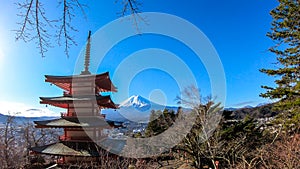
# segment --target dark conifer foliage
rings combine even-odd
[[[284,113],[285,119],[288,118],[290,123],[298,123],[300,118],[299,114],[300,106],[300,0],[279,0],[279,5],[269,13],[273,18],[271,25],[271,31],[267,33],[267,36],[272,39],[276,43],[269,50],[276,55],[277,61],[275,69],[261,69],[260,71],[268,75],[276,77],[275,81],[276,85],[275,87],[263,86],[267,91],[261,95],[262,97],[279,100],[277,107],[278,108],[285,111]]]

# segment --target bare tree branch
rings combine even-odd
[[[136,29],[139,34],[140,32],[138,24],[140,20],[141,21],[145,23],[147,23],[144,18],[142,18],[139,14],[141,11],[141,9],[140,9],[142,5],[140,2],[140,0],[121,0],[121,5],[122,3],[123,8],[121,12],[119,12],[120,16],[124,16],[128,14],[131,15],[131,16],[133,20],[133,24]],[[116,0],[117,3],[120,0]]]
[[[140,8],[141,6],[141,2],[140,4],[139,0],[121,0],[121,3],[123,7],[122,11],[120,12],[121,16],[126,16],[124,15],[129,14],[133,15],[137,14],[141,12]],[[120,0],[115,1],[117,2]]]
[[[19,11],[20,10],[21,10],[20,14],[17,15],[22,18],[22,22],[17,23],[20,25],[20,29],[16,30],[16,40],[23,40],[24,42],[28,42],[37,39],[36,44],[37,42],[37,48],[39,48],[40,53],[42,57],[46,56],[44,54],[51,45],[49,40],[50,35],[47,32],[48,28],[52,26],[51,23],[52,22],[45,14],[45,10],[42,3],[38,0],[32,0],[21,3],[17,3]],[[22,10],[25,11],[23,14]]]
[[[26,33],[27,28],[28,30],[27,24],[32,24],[32,22],[31,22],[29,17],[30,17],[29,15],[32,8],[33,0],[30,0],[30,2],[21,4],[22,3],[18,3],[19,9],[26,8],[27,8],[26,13],[25,15],[21,14],[20,14],[17,16],[24,17],[24,21],[21,23],[17,23],[21,25],[20,31],[19,29],[16,33],[16,40],[22,39],[23,41],[24,39],[25,43],[28,36]]]
[[[58,1],[58,7],[62,6],[61,16],[52,20],[46,15],[46,11],[50,10],[43,7],[44,4],[39,0],[25,0],[21,3],[16,3],[20,12],[18,15],[22,21],[16,24],[20,25],[19,29],[15,30],[16,34],[16,40],[22,40],[25,42],[35,40],[40,53],[42,57],[44,57],[49,48],[53,47],[51,43],[54,37],[57,42],[59,46],[63,45],[66,56],[69,57],[69,51],[72,45],[77,45],[75,40],[73,34],[78,31],[75,27],[72,22],[77,16],[75,12],[78,8],[86,19],[85,9],[86,5],[85,5],[78,0],[62,0]],[[140,0],[122,0],[123,9],[121,13],[122,17],[128,13],[131,14],[134,20],[134,25],[138,30],[138,20],[144,20],[137,15],[140,11],[140,7],[141,5]],[[53,28],[55,33],[51,33]]]

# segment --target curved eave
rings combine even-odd
[[[103,139],[100,143],[101,147],[96,144],[97,143],[89,142],[80,142],[82,143],[74,142],[60,142],[38,147],[34,147],[30,148],[30,150],[37,153],[44,154],[62,156],[71,156],[92,157],[98,157],[102,155],[107,155],[107,151],[103,154],[103,151],[109,150],[109,155],[116,154],[120,154],[123,150],[126,144],[126,139],[111,139],[105,138],[107,139]],[[105,148],[106,150],[102,149]]]
[[[36,128],[46,128],[50,127],[57,128],[79,128],[98,127],[110,127],[110,124],[106,122],[104,118],[98,117],[79,117],[81,118],[75,117],[65,117],[63,118],[50,120],[38,121],[34,121],[35,125],[36,123]]]
[[[99,157],[100,155],[95,144],[91,143],[92,144],[85,143],[87,147],[79,148],[76,149],[76,147],[78,143],[66,142],[58,142],[60,143],[55,143],[43,146],[38,147],[34,147],[30,148],[30,150],[36,152],[36,153],[52,155],[67,156],[73,156],[92,157]]]
[[[105,73],[93,75],[77,75],[65,76],[61,76],[45,75],[46,80],[44,81],[49,82],[63,89],[63,90],[70,91],[71,87],[71,84],[75,82],[81,82],[94,81],[96,85],[97,91],[98,92],[107,92],[111,91],[113,92],[117,92],[117,89],[113,84],[109,77],[109,72],[105,72]]]
[[[48,104],[57,107],[64,108],[68,108],[70,104],[75,104],[80,102],[80,103],[97,101],[97,103],[100,109],[107,108],[117,109],[117,107],[111,99],[110,96],[73,96],[75,97],[67,96],[63,96],[59,97],[40,97],[41,101],[39,102],[42,104]]]

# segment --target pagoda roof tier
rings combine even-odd
[[[48,82],[52,83],[57,86],[63,89],[63,90],[70,91],[71,87],[71,84],[77,82],[75,83],[94,81],[95,83],[98,94],[100,92],[106,92],[110,91],[117,92],[117,89],[113,84],[109,77],[109,72],[105,72],[105,73],[93,75],[89,74],[85,75],[81,74],[81,75],[59,76],[45,75],[45,81]]]
[[[48,120],[40,121],[34,121],[34,124],[35,122],[37,128],[53,127],[56,128],[62,127],[63,128],[75,128],[94,127],[105,127],[105,126],[109,127],[110,125],[111,124],[107,123],[103,117],[98,117],[92,116],[94,117],[89,116],[85,117],[86,116],[83,116],[79,117],[63,117],[59,119]]]
[[[67,96],[53,97],[40,97],[41,101],[39,102],[42,104],[49,104],[57,107],[64,108],[69,108],[70,103],[71,104],[75,104],[76,107],[76,103],[83,103],[88,102],[88,103],[92,102],[96,102],[101,109],[104,108],[110,108],[117,109],[117,107],[111,99],[110,96],[93,95],[85,96],[77,96],[65,95]]]
[[[90,142],[58,142],[60,143],[56,143],[48,145],[37,147],[32,147],[31,150],[38,153],[51,155],[70,156],[76,156],[95,157],[100,156],[100,152],[96,150],[102,149],[95,144],[96,143]]]
[[[94,157],[98,157],[102,155],[102,153],[106,155],[106,153],[103,153],[103,149],[101,148],[103,146],[101,142],[101,147],[97,145],[96,143],[92,142],[74,142],[62,141],[64,142],[55,143],[43,146],[30,148],[30,151],[31,150],[37,153],[52,155],[65,156],[73,156]],[[126,144],[126,140],[122,140],[105,138],[103,142],[105,148],[111,150],[109,151],[115,154],[119,154],[123,149]]]

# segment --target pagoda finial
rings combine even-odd
[[[86,49],[85,58],[85,62],[84,67],[85,65],[84,71],[81,72],[82,75],[88,74],[92,74],[89,72],[90,58],[90,49],[91,43],[90,45],[91,37],[90,39],[91,33],[91,31],[89,31],[87,42]]]

